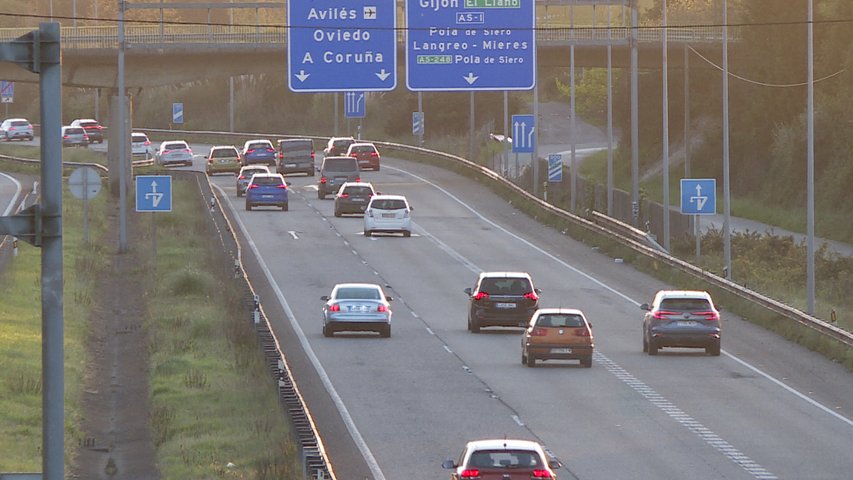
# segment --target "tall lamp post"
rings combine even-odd
[[[728,40],[727,17],[727,0],[723,0],[723,95],[723,171],[724,223],[723,228],[724,232],[724,277],[730,281],[732,277],[731,252],[730,198],[729,146],[729,100],[728,77]]]
[[[815,231],[814,190],[814,66],[813,43],[813,25],[814,19],[813,0],[808,0],[808,72],[807,107],[808,111],[807,120],[807,241],[807,313],[811,315],[815,314],[815,244],[814,239]]]

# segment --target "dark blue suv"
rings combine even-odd
[[[263,173],[253,175],[246,190],[245,209],[250,212],[255,206],[272,206],[279,207],[284,211],[288,211],[288,185],[283,176],[279,174],[264,174]]]
[[[250,140],[245,142],[241,155],[243,165],[264,164],[275,167],[277,163],[277,153],[270,140]]]

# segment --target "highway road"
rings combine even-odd
[[[492,192],[466,178],[440,169],[385,157],[381,172],[364,172],[363,181],[372,181],[383,193],[405,193],[415,208],[413,237],[363,237],[361,217],[334,218],[332,200],[317,200],[315,178],[291,176],[290,210],[244,210],[243,199],[236,198],[233,175],[214,176],[211,182],[222,190],[245,238],[246,254],[257,253],[259,262],[249,261],[254,283],[272,282],[262,289],[262,300],[319,427],[339,479],[436,479],[450,475],[439,467],[443,459],[457,456],[466,441],[488,437],[516,437],[539,440],[565,464],[559,478],[592,479],[630,478],[635,479],[686,478],[697,479],[848,478],[853,464],[853,376],[841,366],[749,323],[723,309],[723,356],[711,357],[698,350],[665,350],[655,358],[641,353],[641,303],[650,301],[656,289],[674,288],[597,252],[595,246],[576,242],[522,214]],[[481,270],[527,270],[542,291],[541,306],[581,307],[593,324],[597,349],[592,370],[571,363],[546,362],[534,370],[520,364],[520,330],[494,330],[475,335],[466,330],[467,297],[463,292]],[[321,298],[337,282],[362,281],[388,284],[394,312],[391,339],[365,334],[321,336]]]

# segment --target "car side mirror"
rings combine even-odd
[[[445,469],[452,469],[457,467],[457,466],[453,460],[449,459],[446,459],[442,464],[442,468]]]
[[[542,290],[538,288],[534,288],[534,292],[537,294],[541,294],[542,292]]]
[[[331,298],[327,295],[320,296],[321,300],[325,301],[329,301],[330,299]]]
[[[471,294],[472,296],[472,289],[469,287],[464,289],[464,293],[465,293],[470,296]]]
[[[650,307],[649,304],[645,303],[644,303],[640,305],[640,308],[641,310],[650,311]]]
[[[410,205],[409,208],[410,211],[413,211],[414,209],[414,207]]]
[[[375,191],[375,195],[381,195],[382,193],[377,191],[376,193]]]
[[[285,182],[286,186],[289,186],[287,187],[291,186],[291,182]]]
[[[559,469],[563,467],[562,463],[555,459],[552,459],[548,461],[549,468],[554,469]]]
[[[391,302],[393,301],[393,297],[389,296],[386,296],[386,301]]]

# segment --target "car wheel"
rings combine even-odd
[[[371,237],[372,233],[370,230],[364,230],[364,236],[367,237]]]
[[[313,170],[309,170],[307,171],[306,172],[307,176],[314,177],[315,175],[315,171]]]
[[[410,237],[411,235],[411,231],[407,230],[404,230],[403,232],[403,236],[406,237]]]
[[[341,217],[342,215],[341,211],[337,209],[336,209],[334,213],[334,216],[337,217]]]
[[[649,339],[648,344],[648,354],[652,356],[657,355],[658,353],[659,347],[655,342],[653,339]]]
[[[523,349],[522,348],[521,359],[521,363],[522,365],[526,365],[527,363],[527,357]]]
[[[281,211],[287,212],[289,209],[289,204],[290,203],[286,202],[284,204],[283,202],[281,209],[283,210]]]
[[[334,332],[333,331],[329,325],[324,324],[322,330],[324,337],[332,337]]]
[[[648,352],[648,343],[644,333],[643,338],[643,352],[646,353]]]
[[[324,200],[326,196],[325,192],[322,192],[318,190],[318,198],[322,200]]]
[[[237,196],[238,198],[243,196],[242,195],[242,194],[239,190],[238,188],[237,192]]]
[[[248,201],[245,203],[245,207],[246,211],[250,211],[252,210],[252,206]]]
[[[592,364],[592,355],[585,357],[580,360],[580,364],[585,368],[591,368]]]
[[[721,348],[721,344],[719,339],[712,344],[706,347],[706,353],[711,355],[714,356],[719,356],[720,354]]]
[[[528,354],[527,359],[526,365],[531,368],[535,367],[536,365],[536,358],[533,354]]]
[[[376,171],[380,171],[380,166],[377,165],[374,170]]]
[[[480,333],[480,325],[477,321],[471,320],[469,320],[469,330],[473,333]]]
[[[391,335],[391,326],[389,325],[385,325],[379,332],[381,337],[384,338],[389,338]]]

